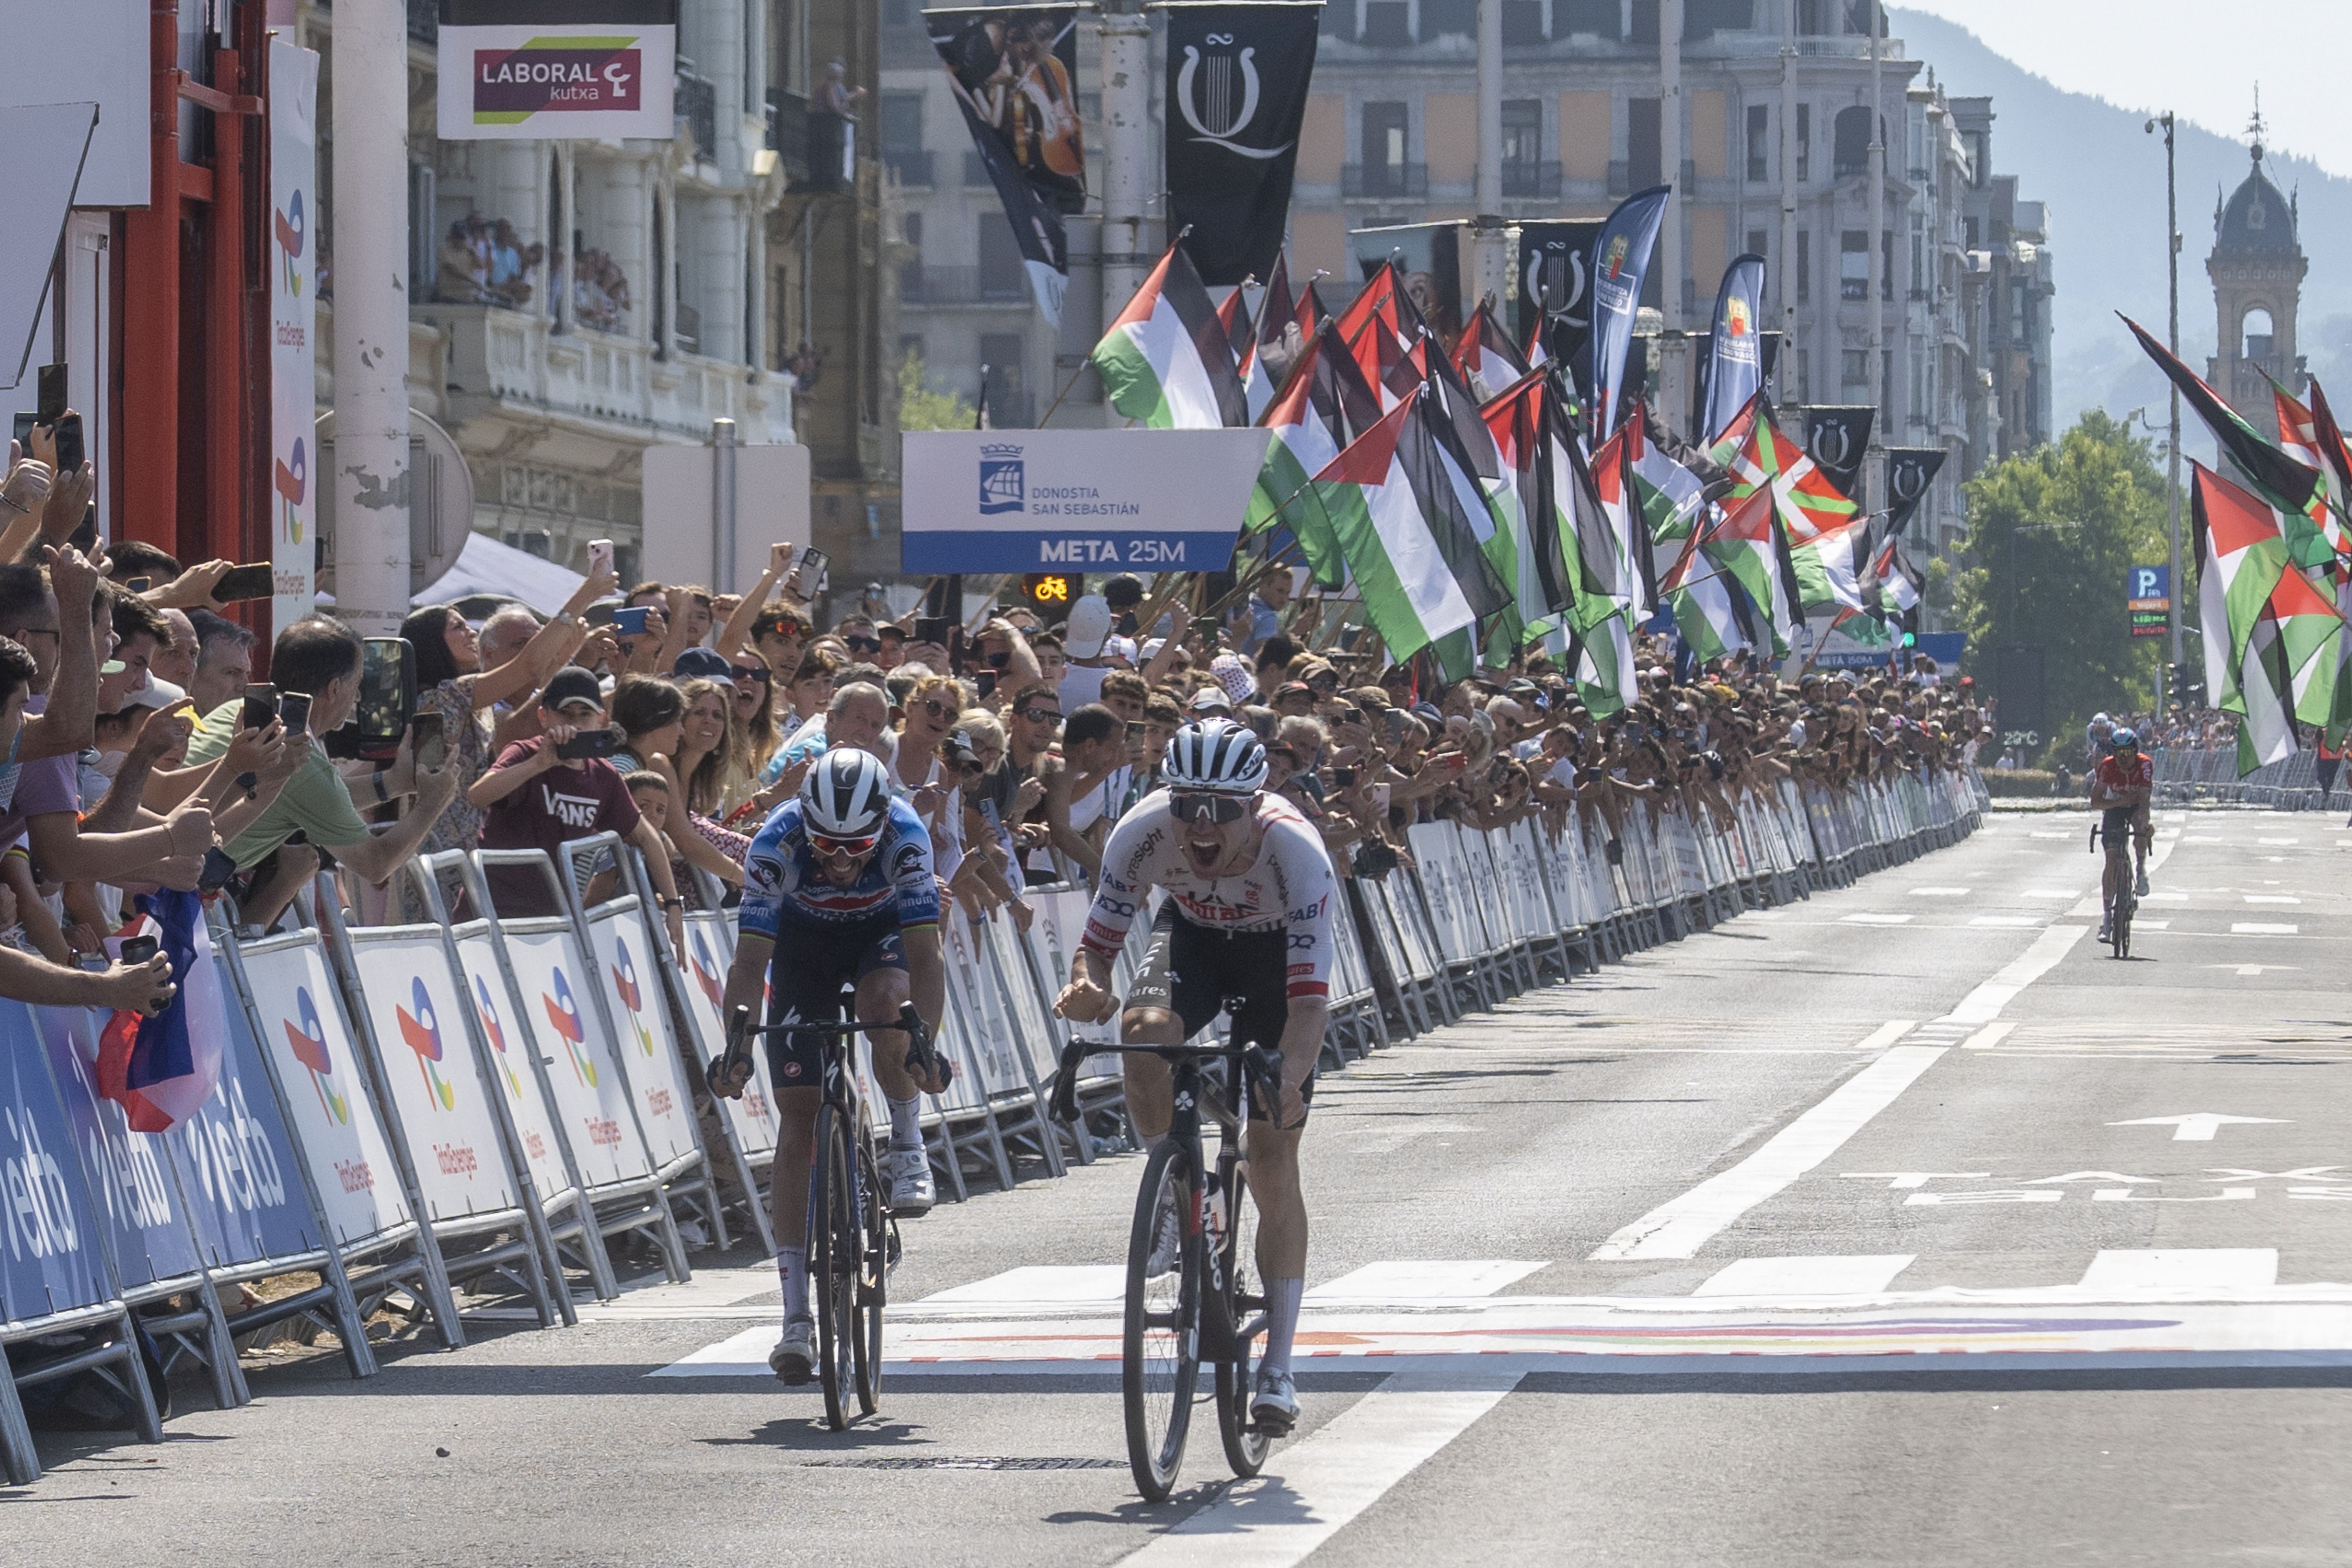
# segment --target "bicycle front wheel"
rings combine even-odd
[[[860,1152],[857,1211],[861,1222],[860,1254],[862,1264],[856,1286],[857,1331],[855,1336],[855,1365],[857,1399],[862,1415],[872,1415],[877,1410],[882,1373],[883,1315],[887,1298],[887,1234],[877,1167],[870,1137],[858,1142]]]
[[[1234,1352],[1234,1359],[1217,1363],[1214,1378],[1221,1439],[1230,1466],[1237,1477],[1245,1479],[1258,1475],[1271,1449],[1272,1436],[1255,1427],[1250,1411],[1257,1347],[1265,1329],[1265,1291],[1256,1259],[1257,1215],[1244,1168],[1237,1163],[1228,1169],[1223,1187],[1226,1226],[1220,1250],[1220,1275]]]
[[[836,1432],[848,1426],[856,1386],[857,1287],[861,1253],[853,1149],[848,1123],[835,1107],[820,1108],[816,1131],[816,1155],[811,1177],[809,1245],[810,1289],[816,1317],[820,1372],[828,1424]]]
[[[1165,1501],[1171,1495],[1181,1464],[1198,1376],[1202,1251],[1192,1218],[1194,1183],[1188,1154],[1164,1140],[1148,1158],[1135,1213],[1127,1263],[1122,1379],[1129,1458],[1139,1489],[1151,1502]]]

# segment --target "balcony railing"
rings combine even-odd
[[[900,269],[901,301],[909,305],[1027,304],[1032,290],[1024,271],[992,269],[979,267],[913,263]]]
[[[882,160],[902,186],[929,188],[934,184],[934,153],[921,149],[885,150]]]
[[[1349,163],[1343,170],[1343,200],[1426,199],[1429,191],[1426,163]]]
[[[790,184],[804,184],[809,175],[809,132],[807,101],[803,96],[771,87],[766,97],[766,145],[778,153],[781,169]]]
[[[1502,195],[1507,199],[1556,200],[1561,195],[1562,165],[1557,161],[1507,162],[1501,164]]]
[[[675,79],[674,118],[677,125],[692,135],[699,155],[715,162],[718,144],[716,84],[688,69],[690,62],[681,61]]]

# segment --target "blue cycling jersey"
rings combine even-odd
[[[774,940],[782,929],[851,925],[894,912],[901,929],[936,924],[940,915],[930,838],[919,816],[906,801],[894,799],[877,847],[848,887],[837,887],[825,879],[803,826],[803,805],[795,798],[774,811],[753,840],[746,858],[744,890],[739,911],[740,931]]]

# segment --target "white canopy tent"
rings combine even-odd
[[[412,606],[448,603],[474,595],[497,595],[514,599],[546,616],[559,612],[584,580],[583,575],[479,532],[469,532],[455,563],[441,578],[412,596]]]

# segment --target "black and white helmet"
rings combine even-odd
[[[1171,739],[1161,760],[1163,781],[1169,788],[1236,795],[1255,794],[1264,786],[1270,772],[1265,749],[1253,731],[1238,722],[1219,719],[1181,726]]]
[[[852,746],[841,746],[826,752],[811,769],[799,790],[804,830],[833,838],[863,838],[879,834],[888,816],[891,796],[884,763],[870,753]]]

